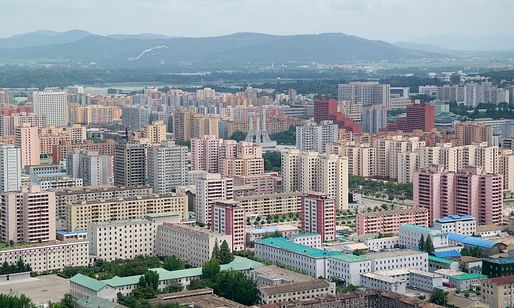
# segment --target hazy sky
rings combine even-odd
[[[101,34],[150,32],[179,36],[209,36],[239,32],[257,32],[279,34],[316,33],[325,32],[342,32],[374,39],[396,41],[449,33],[489,35],[503,33],[514,34],[514,27],[511,22],[514,11],[514,0],[0,0],[0,37],[42,29],[61,31],[73,29],[81,29]]]

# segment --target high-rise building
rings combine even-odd
[[[503,175],[504,185],[504,190],[514,192],[514,155],[512,150],[501,150],[499,157],[499,168],[498,173]]]
[[[302,226],[303,231],[310,233],[317,233],[321,235],[321,242],[336,240],[336,207],[334,199],[328,198],[326,195],[310,193],[302,196],[302,208],[301,210]]]
[[[362,131],[367,133],[374,134],[378,133],[381,130],[386,127],[387,123],[387,107],[384,105],[372,105],[364,108],[362,115]]]
[[[334,154],[321,154],[314,152],[303,152],[295,149],[282,152],[282,165],[283,187],[284,192],[301,192],[308,193],[315,192],[323,194],[335,200],[338,209],[348,209],[348,159]]]
[[[0,192],[6,192],[19,191],[21,187],[21,151],[13,145],[9,144],[0,144]]]
[[[152,187],[154,192],[160,194],[165,194],[174,192],[177,186],[186,185],[187,183],[187,158],[188,148],[185,146],[176,145],[174,141],[165,141],[160,144],[148,148],[147,153],[148,183]]]
[[[470,215],[476,218],[478,224],[500,224],[503,220],[503,177],[499,175],[486,174],[481,168],[475,167],[470,167],[460,172],[451,172],[446,170],[441,166],[433,166],[426,169],[421,169],[415,172],[413,178],[413,186],[414,196],[413,201],[414,207],[420,207],[429,209],[429,222],[431,226],[435,219],[455,214],[458,215]]]
[[[246,226],[245,209],[239,205],[238,201],[228,200],[217,200],[214,204],[212,209],[211,220],[212,220],[211,227],[212,231],[227,235],[231,235],[232,239],[232,249],[236,251],[243,250],[245,249],[246,232],[245,229]]]
[[[232,177],[237,176],[255,176],[264,174],[264,160],[262,156],[262,146],[251,143],[242,141],[238,143],[231,141],[225,141],[221,146],[219,156],[219,172],[224,176]]]
[[[123,142],[116,145],[116,148],[114,158],[114,185],[127,187],[143,185],[146,183],[146,150],[144,145],[132,142]]]
[[[74,149],[72,153],[68,155],[67,162],[67,174],[73,177],[83,179],[83,186],[96,186],[113,185],[113,157],[108,155],[99,155],[98,152],[78,149]]]
[[[302,126],[296,126],[296,147],[303,151],[314,151],[322,153],[324,152],[327,144],[336,142],[339,138],[339,126],[332,121],[321,121],[319,125],[313,122],[309,122]]]
[[[424,103],[419,104],[412,104],[407,106],[406,111],[406,117],[399,118],[396,122],[388,125],[386,129],[392,131],[401,130],[405,132],[411,132],[415,130],[419,130],[428,132],[434,129],[435,125],[435,107],[432,105]]]
[[[196,181],[196,200],[195,209],[197,222],[208,226],[211,222],[211,214],[212,208],[216,201],[223,199],[229,200],[233,199],[233,178],[224,178],[219,174],[209,173]]]
[[[191,140],[191,154],[192,170],[204,170],[210,173],[219,173],[219,157],[220,147],[223,143],[223,139],[219,139],[212,135],[207,135],[200,138],[195,138]]]
[[[68,126],[68,111],[67,96],[66,92],[42,91],[44,92],[33,92],[32,98],[34,109],[35,114],[41,114],[46,116],[46,122],[48,125],[59,126]]]
[[[21,165],[23,169],[26,166],[36,165],[40,165],[40,152],[41,154],[40,140],[37,127],[33,127],[27,123],[22,123],[21,125],[15,128],[15,145],[21,149]]]
[[[150,144],[159,144],[164,141],[166,140],[166,126],[164,122],[165,121],[155,121],[151,124],[146,126],[145,129],[145,136],[148,140]]]
[[[27,123],[31,124],[31,126],[35,127],[42,128],[46,127],[46,116],[34,113],[29,113],[23,112],[21,113],[14,113],[10,115],[0,115],[0,135],[3,136],[14,135],[15,127],[20,125],[23,123]]]
[[[487,124],[479,123],[472,123],[462,122],[455,125],[455,131],[457,138],[457,145],[471,145],[475,143],[479,143],[486,142],[490,145],[492,145],[493,135],[493,128]]]
[[[365,106],[370,105],[377,104],[381,104],[387,107],[389,105],[390,93],[390,84],[380,84],[377,82],[372,82],[368,81],[366,82],[351,82],[348,84],[338,84],[338,98],[339,102],[348,101],[352,103],[352,104],[361,103]]]
[[[173,134],[175,140],[185,141],[189,141],[191,138],[191,124],[192,118],[195,113],[195,108],[186,109],[188,108],[178,108],[174,110],[173,117]]]
[[[122,122],[123,126],[129,130],[134,131],[144,127],[149,124],[150,111],[147,107],[140,105],[135,106],[124,106],[122,109]]]
[[[56,237],[56,205],[54,192],[41,191],[38,186],[33,185],[28,189],[18,192],[8,192],[0,195],[0,206],[2,214],[0,217],[1,222],[0,227],[0,240],[3,242],[25,242],[29,243],[55,241]]]
[[[338,101],[331,99],[317,99],[314,104],[314,118],[315,122],[320,123],[321,121],[330,120],[339,125],[339,129],[343,129],[353,132],[351,133],[359,134],[361,131],[361,126],[357,124],[346,115],[338,109]]]

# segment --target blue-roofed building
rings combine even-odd
[[[461,256],[461,255],[460,251],[456,250],[446,250],[444,251],[437,251],[433,253],[434,255],[434,256],[442,258],[457,258]]]
[[[313,277],[327,277],[326,268],[327,258],[342,254],[341,252],[335,251],[329,251],[306,246],[292,242],[285,238],[277,237],[257,240],[255,243],[255,253],[256,257],[264,261],[268,261],[295,269],[304,272]]]
[[[468,236],[460,234],[453,233],[449,233],[448,238],[450,245],[461,245],[465,247],[475,248],[475,247],[479,248],[483,250],[485,255],[488,256],[499,253],[508,247],[503,243],[490,240],[483,239],[478,237]]]
[[[436,219],[433,228],[441,231],[447,233],[456,233],[470,236],[476,234],[477,226],[476,221],[474,217],[469,215],[451,215]]]

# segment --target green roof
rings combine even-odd
[[[489,277],[487,276],[482,274],[476,273],[463,273],[465,274],[453,275],[455,276],[450,276],[450,278],[458,280],[462,280],[477,279],[486,279]]]
[[[438,257],[429,255],[428,258],[429,261],[432,261],[445,264],[449,264],[448,265],[453,263],[456,261],[449,260],[445,258]]]
[[[347,262],[356,262],[369,260],[370,259],[364,256],[359,256],[351,254],[340,254],[338,255],[330,257],[333,259],[341,260]]]
[[[101,290],[101,289],[107,285],[107,284],[102,281],[97,280],[79,273],[79,274],[74,275],[70,280],[72,282],[80,285],[92,290],[97,291]]]
[[[341,254],[341,252],[337,251],[328,251],[315,248],[291,242],[285,238],[281,237],[277,237],[273,238],[269,238],[261,239],[254,242],[257,244],[261,244],[287,250],[298,254],[307,255],[311,257],[318,258],[333,256]]]
[[[142,275],[138,275],[123,277],[116,276],[110,279],[100,281],[81,274],[78,274],[71,278],[72,281],[93,290],[97,291],[107,285],[114,287],[118,287],[137,284]],[[202,275],[202,267],[194,268],[172,271],[168,271],[162,268],[155,268],[150,270],[155,271],[159,274],[159,281],[173,280],[191,277],[197,277]],[[219,266],[221,271],[226,271],[230,270],[239,271],[254,269],[264,266],[265,264],[239,256],[235,256],[233,261],[231,263]]]
[[[430,234],[432,236],[446,236],[449,234],[445,233],[440,233],[439,230],[436,230],[432,228],[421,226],[410,224],[404,224],[403,226],[422,232],[426,232]],[[433,232],[439,232],[437,233],[433,234],[435,233]]]

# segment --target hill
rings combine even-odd
[[[47,63],[54,61],[60,63],[67,62],[79,64],[97,63],[101,65],[124,67],[129,66],[196,65],[258,65],[275,63],[280,64],[310,64],[314,62],[325,63],[346,63],[360,61],[394,61],[442,57],[437,53],[403,48],[381,41],[375,41],[339,33],[329,33],[313,35],[290,35],[282,36],[252,33],[237,33],[231,35],[200,38],[171,38],[155,35],[129,35],[101,36],[91,34],[74,41],[50,45],[0,49],[0,62],[18,63],[40,61]]]

